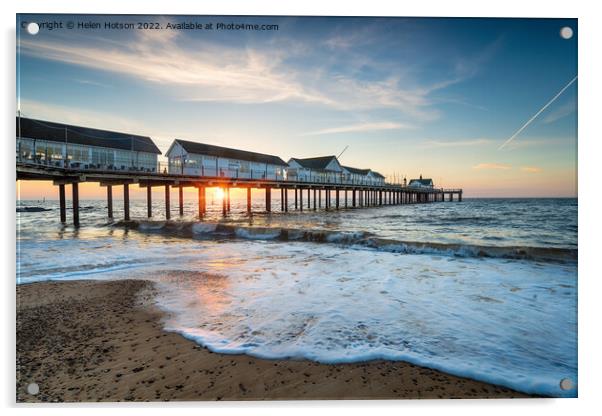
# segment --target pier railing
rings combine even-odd
[[[73,162],[62,159],[46,159],[42,157],[34,158],[17,158],[17,162],[34,167],[54,169],[62,169],[72,172],[84,172],[91,171],[95,172],[154,175],[158,177],[169,175],[186,177],[195,176],[206,178],[240,179],[255,180],[266,180],[278,182],[325,184],[340,185],[379,186],[395,185],[400,186],[402,184],[395,184],[382,181],[367,179],[350,178],[343,174],[325,174],[321,171],[311,170],[305,175],[288,176],[284,170],[280,173],[266,170],[248,170],[221,168],[199,168],[197,174],[189,174],[184,171],[179,171],[167,162],[158,162],[154,165],[148,164],[140,166],[134,166],[122,164],[102,164],[83,162]]]

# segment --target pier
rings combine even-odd
[[[408,204],[419,204],[450,201],[462,201],[462,189],[435,188],[432,179],[411,179],[409,184],[387,183],[384,175],[372,169],[343,166],[335,155],[306,158],[291,158],[286,162],[278,156],[179,139],[174,140],[166,153],[167,162],[161,162],[158,158],[162,153],[150,137],[145,136],[20,117],[16,117],[16,180],[50,180],[58,189],[60,208],[60,222],[67,223],[66,196],[67,187],[71,188],[73,225],[80,226],[79,203],[79,183],[93,182],[107,189],[107,217],[113,220],[113,198],[115,188],[122,188],[124,220],[130,221],[130,185],[146,188],[147,216],[152,217],[152,189],[158,187],[164,189],[165,219],[170,220],[172,213],[170,189],[178,188],[178,214],[184,216],[184,187],[198,189],[197,215],[200,220],[206,215],[206,188],[222,188],[222,212],[225,217],[231,210],[230,189],[246,189],[246,213],[252,214],[252,192],[264,193],[264,212],[272,212],[272,190],[280,194],[280,211],[288,213],[290,197],[294,211],[313,210],[338,210]]]
[[[60,221],[66,223],[66,185],[72,189],[73,224],[79,227],[79,183],[91,182],[107,188],[107,217],[113,220],[113,198],[115,187],[123,189],[124,221],[130,221],[130,206],[129,189],[130,185],[137,185],[141,188],[146,188],[147,202],[147,216],[152,218],[152,188],[159,187],[165,189],[165,218],[171,219],[170,188],[178,188],[178,200],[179,216],[184,215],[184,187],[198,188],[198,218],[202,219],[206,213],[206,189],[218,187],[224,190],[222,206],[223,216],[230,212],[230,190],[235,188],[246,189],[246,212],[252,214],[251,198],[254,191],[263,193],[265,197],[264,212],[272,212],[272,190],[280,193],[280,211],[289,212],[289,198],[294,199],[294,210],[330,210],[351,209],[410,204],[422,204],[449,201],[462,201],[462,189],[426,188],[412,187],[395,184],[386,184],[375,185],[331,182],[327,183],[289,180],[285,178],[275,179],[258,179],[222,177],[202,177],[180,174],[153,172],[128,171],[124,172],[89,169],[82,169],[43,165],[27,162],[16,162],[17,180],[41,180],[52,181],[58,189],[60,208]]]

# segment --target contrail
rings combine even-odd
[[[497,149],[500,150],[515,139],[523,130],[527,127],[548,107],[568,88],[576,81],[578,77],[576,76],[565,86],[546,104],[533,116],[519,129],[507,140]]]

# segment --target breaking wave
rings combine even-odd
[[[16,212],[22,213],[25,212],[41,212],[50,211],[53,209],[50,209],[42,207],[32,207],[27,206],[23,207],[18,207],[16,208]]]
[[[578,249],[547,247],[512,246],[495,246],[409,241],[398,240],[389,238],[382,238],[369,232],[357,231],[341,231],[317,229],[304,229],[273,227],[254,227],[220,223],[198,222],[140,221],[121,221],[114,225],[136,229],[142,232],[163,234],[186,238],[209,239],[229,239],[295,241],[321,243],[363,247],[380,251],[405,254],[424,254],[460,257],[491,258],[569,263],[576,262],[578,257]]]

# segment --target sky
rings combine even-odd
[[[438,187],[462,187],[466,197],[575,197],[577,193],[577,80],[550,102],[577,74],[577,19],[488,19],[169,16],[18,15],[17,20],[17,104],[23,116],[151,136],[164,153],[174,138],[179,138],[277,155],[282,158],[338,155],[348,146],[339,160],[345,165],[377,170],[389,179],[431,177]],[[20,198],[56,198],[56,190],[48,183],[19,183]],[[217,30],[217,23],[277,25],[277,30]],[[157,23],[162,29],[104,29],[105,23],[138,23]],[[81,197],[104,197],[103,188],[87,185]],[[201,24],[203,29],[168,29],[179,22]],[[41,29],[35,36],[27,33],[24,22],[39,22]],[[83,29],[76,26],[82,22],[100,23],[101,29]],[[547,107],[507,144],[503,145],[548,103]],[[560,35],[563,27],[570,27],[574,34],[569,40]],[[52,23],[62,23],[63,28],[52,28]]]

